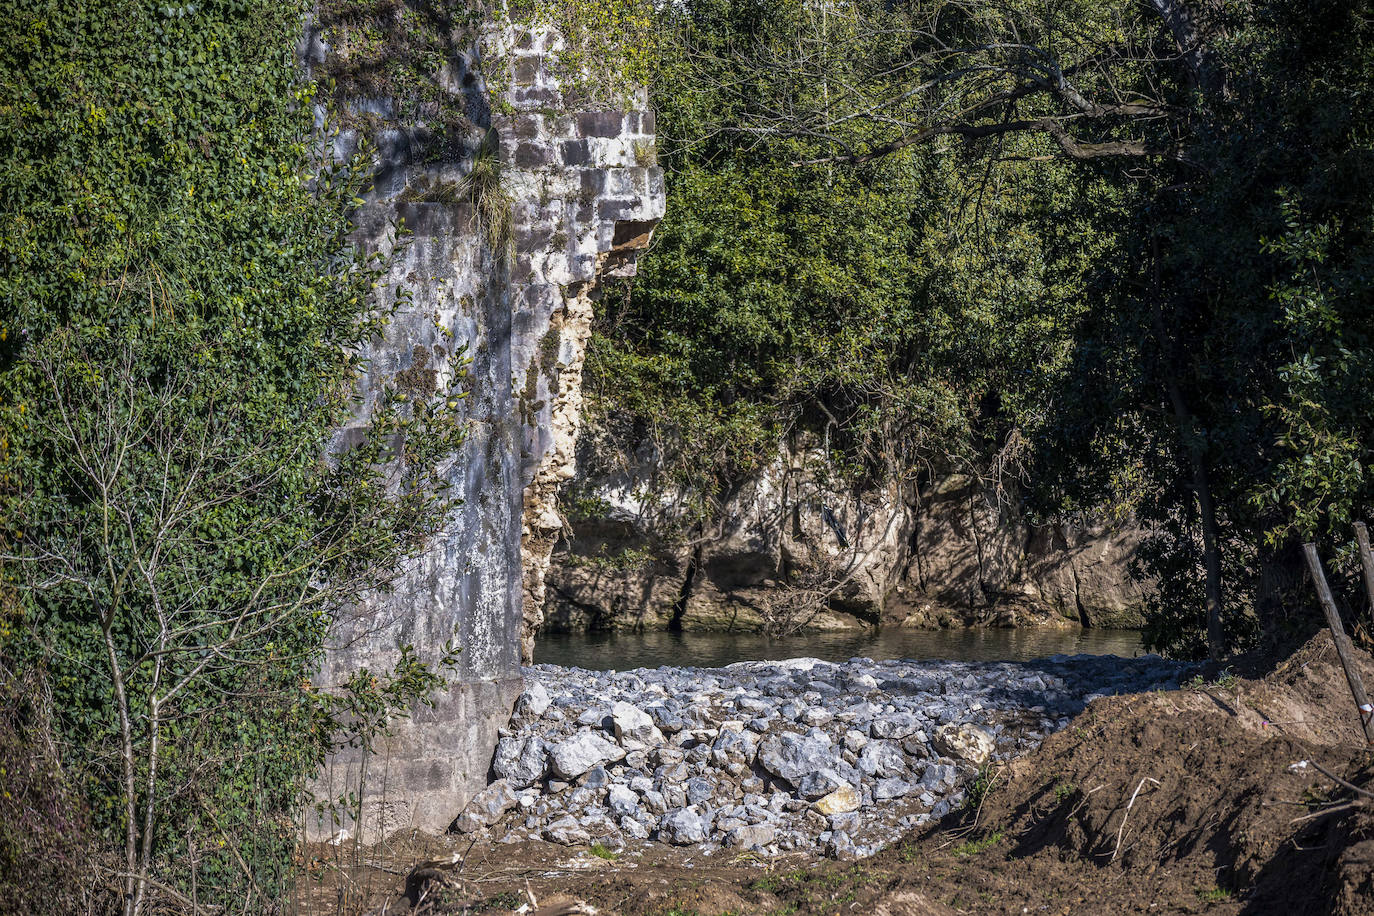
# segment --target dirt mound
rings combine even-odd
[[[1336,776],[1363,790],[1374,784],[1374,757],[1365,746],[1329,634],[1321,633],[1270,676],[1258,681],[1231,679],[1183,691],[1101,699],[1034,753],[1011,766],[1004,785],[992,784],[979,810],[954,829],[949,823],[884,855],[872,867],[891,870],[899,886],[944,887],[932,896],[967,912],[1189,912],[1206,908],[1245,913],[1374,913],[1374,810],[1361,793],[1339,783]],[[1374,665],[1364,658],[1365,678],[1374,684]]]
[[[724,913],[860,913],[941,916],[952,913],[1115,913],[1374,914],[1374,753],[1366,748],[1329,635],[1322,632],[1271,674],[1259,680],[1226,679],[1181,690],[1100,699],[1032,754],[986,777],[973,793],[982,803],[867,860],[850,863],[697,856],[660,847],[613,857],[540,844],[478,849],[439,899],[439,913],[511,909],[534,896],[581,899],[605,913],[685,916]],[[1374,686],[1374,662],[1361,654],[1366,682]]]

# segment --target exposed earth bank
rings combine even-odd
[[[742,850],[715,852],[650,843],[629,846],[617,855],[535,841],[506,845],[455,837],[425,851],[437,860],[410,874],[411,895],[433,914],[486,911],[587,912],[639,914],[810,913],[934,914],[967,913],[1374,913],[1374,755],[1365,747],[1329,636],[1324,632],[1262,680],[1231,679],[1174,690],[1099,698],[1030,754],[1004,764],[963,809],[913,832],[873,856],[849,862],[819,862],[814,853],[765,856]],[[1360,657],[1366,681],[1374,681],[1374,666],[1363,652]]]

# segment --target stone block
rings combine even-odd
[[[543,87],[513,88],[508,95],[509,101],[515,106],[526,109],[537,108],[553,108],[558,106],[563,102],[562,93],[556,90]]]
[[[541,169],[553,164],[552,150],[547,146],[533,142],[522,142],[516,148],[512,161],[517,168],[528,169]]]
[[[515,61],[513,71],[514,85],[519,86],[533,86],[537,84],[544,67],[543,57],[537,55],[519,56]]]
[[[512,117],[510,132],[514,138],[524,140],[533,139],[544,135],[544,117],[539,114],[520,114]]]
[[[601,194],[606,186],[607,174],[605,170],[597,169],[585,169],[580,171],[579,178],[581,193],[584,198]]]
[[[452,220],[446,207],[439,203],[412,201],[397,204],[395,210],[397,218],[402,221],[414,238],[438,237],[449,231],[452,226]]]
[[[625,131],[625,115],[620,112],[597,111],[580,113],[577,118],[579,132],[585,137],[608,138],[620,137]]]
[[[560,158],[563,164],[569,166],[584,166],[591,162],[592,156],[589,144],[585,139],[563,141],[560,145]]]
[[[601,200],[597,206],[597,215],[604,220],[620,220],[633,216],[637,209],[637,201],[630,199],[612,199]]]

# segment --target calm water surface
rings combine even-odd
[[[779,638],[743,633],[670,633],[662,631],[631,633],[552,634],[540,635],[535,650],[535,662],[600,670],[627,670],[640,667],[681,666],[717,667],[740,661],[811,657],[840,662],[859,655],[879,660],[901,658],[975,661],[1024,660],[1058,654],[1087,654],[1131,657],[1144,652],[1139,630],[1026,628],[1022,629],[949,629],[935,630],[890,628],[882,630],[822,632]]]

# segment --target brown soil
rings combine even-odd
[[[839,863],[793,858],[768,861],[725,853],[708,856],[646,843],[613,859],[542,843],[476,846],[460,865],[432,867],[420,910],[438,914],[508,912],[533,898],[549,914],[568,901],[583,901],[604,914],[679,916],[730,913],[858,913],[874,916],[965,913],[1110,914],[1119,913],[1374,914],[1374,768],[1374,754],[1366,748],[1330,638],[1324,631],[1276,670],[1260,680],[1228,680],[1204,687],[1099,700],[1041,748],[995,774],[979,810],[968,810],[861,863]],[[406,912],[401,883],[392,877],[389,913]],[[451,839],[444,854],[462,855],[467,842]],[[1362,654],[1366,683],[1374,685],[1374,663]],[[1321,768],[1365,791],[1351,790]],[[412,880],[412,899],[420,895],[420,882]]]

